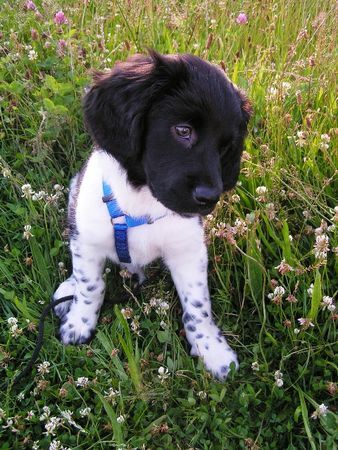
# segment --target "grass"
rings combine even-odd
[[[25,2],[13,0],[0,5],[0,134],[1,138],[0,269],[0,365],[2,385],[0,407],[0,449],[39,448],[104,449],[108,448],[143,449],[334,449],[337,436],[335,405],[337,369],[334,350],[336,345],[334,299],[337,292],[337,229],[332,226],[337,220],[337,168],[335,106],[335,43],[336,31],[334,3],[321,0],[184,1],[35,1],[38,11],[24,9]],[[50,363],[35,368],[22,386],[12,386],[13,376],[25,366],[35,346],[37,320],[56,287],[71,270],[65,232],[66,186],[90,152],[90,140],[83,127],[80,98],[90,79],[90,68],[104,69],[138,51],[151,47],[165,53],[190,52],[221,65],[232,80],[248,92],[254,107],[239,184],[206,223],[210,254],[210,282],[215,318],[240,356],[240,369],[221,384],[212,379],[197,359],[191,358],[183,335],[179,303],[168,273],[154,265],[148,269],[150,284],[134,299],[127,282],[114,267],[107,275],[108,291],[96,337],[89,346],[63,347],[56,338],[58,321],[50,316],[46,324],[46,341],[37,364]],[[61,25],[54,24],[53,15],[62,8],[69,22]],[[241,25],[234,20],[241,11],[247,14],[249,23]],[[23,195],[22,186],[29,184],[37,196]],[[161,300],[171,305],[166,314],[158,307]],[[119,310],[131,308],[129,320]],[[332,303],[329,310],[322,299]]]

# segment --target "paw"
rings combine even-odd
[[[65,318],[62,322],[60,329],[60,339],[63,344],[84,344],[88,342],[92,339],[95,329],[96,321],[91,318],[79,315],[80,314],[73,314],[70,312]]]
[[[55,292],[53,296],[53,300],[57,300],[65,296],[74,295],[76,286],[76,282],[73,275],[63,282]],[[59,304],[54,307],[53,308],[54,313],[61,319],[67,314],[69,310],[72,303],[72,299]]]
[[[211,336],[207,334],[202,338],[194,340],[191,350],[191,355],[201,357],[207,370],[216,378],[223,381],[227,376],[230,370],[230,364],[234,363],[237,370],[238,367],[238,361],[236,353],[232,350],[223,336],[220,333],[216,336]]]

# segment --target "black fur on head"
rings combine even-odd
[[[212,210],[221,193],[234,187],[239,174],[241,153],[249,119],[251,115],[251,106],[245,95],[232,84],[218,67],[191,55],[161,55],[153,51],[146,55],[136,55],[123,62],[117,63],[109,73],[95,72],[94,83],[84,99],[85,122],[96,143],[117,159],[126,170],[130,181],[135,187],[147,184],[156,198],[170,209],[183,214],[206,214]]]

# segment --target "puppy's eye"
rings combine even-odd
[[[188,126],[184,125],[179,125],[181,126],[176,126],[174,127],[175,131],[176,134],[181,138],[188,140],[191,138],[192,130],[192,128]]]

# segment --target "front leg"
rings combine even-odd
[[[75,241],[71,243],[73,270],[73,280],[75,281],[74,298],[70,305],[68,313],[61,319],[60,335],[61,341],[65,344],[80,344],[88,342],[91,338],[96,326],[100,309],[104,299],[105,285],[102,275],[105,261],[104,250],[94,246],[84,245]]]
[[[189,250],[188,246],[183,246],[181,251],[167,252],[165,259],[170,271],[182,304],[183,312],[182,318],[187,338],[191,346],[191,355],[196,355],[202,358],[207,369],[218,379],[224,379],[227,375],[229,371],[231,362],[234,362],[237,369],[238,363],[236,353],[231,349],[221,331],[215,323],[212,317],[210,297],[208,288],[207,277],[207,264],[208,266],[206,246],[203,244],[196,253]]]

